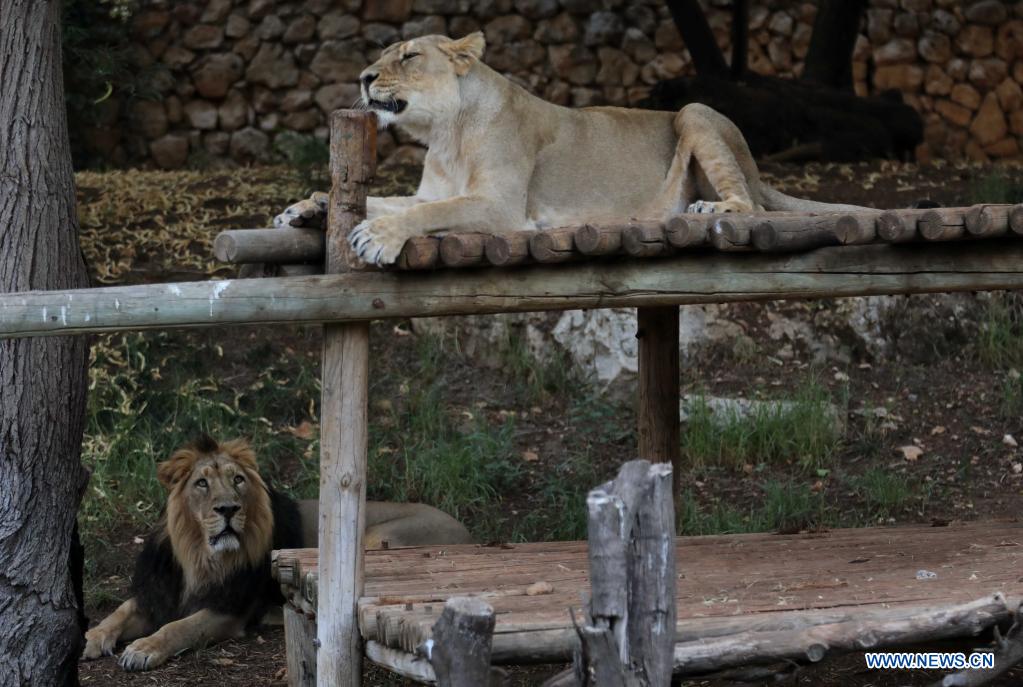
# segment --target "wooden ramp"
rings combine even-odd
[[[736,639],[785,656],[785,643],[805,648],[808,636],[846,624],[864,627],[884,617],[888,631],[862,632],[857,646],[828,646],[850,649],[973,634],[1009,617],[1008,610],[1023,597],[1023,525],[1013,522],[981,522],[948,526],[850,529],[791,535],[760,534],[677,538],[678,595],[677,661],[697,661],[702,654],[719,652]],[[568,661],[576,640],[569,609],[579,610],[589,585],[586,542],[561,542],[494,546],[422,547],[366,552],[365,594],[358,607],[362,638],[410,653],[427,639],[448,597],[484,595],[497,614],[493,659],[497,664]],[[311,614],[316,613],[317,549],[275,551],[274,573],[293,605]],[[936,606],[940,608],[940,630],[920,633],[923,618],[933,619]]]

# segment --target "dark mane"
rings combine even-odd
[[[205,433],[202,433],[192,442],[191,447],[196,451],[203,454],[207,454],[216,453],[219,449],[219,443],[209,435]]]

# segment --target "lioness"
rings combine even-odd
[[[127,671],[150,670],[184,650],[242,634],[246,626],[258,623],[269,606],[284,602],[278,585],[271,579],[269,553],[274,548],[297,548],[316,541],[318,518],[317,501],[295,502],[267,486],[258,473],[255,455],[243,439],[219,443],[206,436],[179,450],[157,467],[158,480],[169,490],[167,504],[155,530],[147,538],[136,562],[129,599],[85,635],[84,660],[112,654],[118,641],[132,641],[120,656],[119,665]],[[367,502],[366,535],[368,547],[461,543],[471,543],[469,532],[451,516],[426,505]]]
[[[489,231],[538,228],[629,218],[662,219],[681,212],[744,212],[762,209],[804,211],[851,209],[855,206],[825,204],[789,197],[762,183],[746,142],[731,120],[702,104],[690,104],[677,113],[608,107],[569,109],[540,100],[481,62],[486,41],[479,31],[456,41],[436,34],[391,45],[361,76],[362,101],[385,126],[393,123],[428,146],[421,183],[414,197],[369,197],[366,218],[348,237],[357,254],[368,263],[393,264],[407,238],[444,230]],[[326,195],[321,193],[288,208],[274,219],[275,226],[318,225],[326,211]]]

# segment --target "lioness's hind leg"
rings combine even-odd
[[[725,212],[749,212],[759,208],[751,189],[759,183],[759,175],[748,146],[738,128],[727,118],[710,108],[700,104],[691,104],[683,108],[676,117],[675,127],[679,137],[676,159],[691,159],[689,172],[694,177],[699,199],[689,196],[688,212],[714,213]]]
[[[86,644],[81,657],[86,660],[112,655],[118,641],[130,641],[145,634],[149,629],[146,620],[138,611],[136,601],[132,598],[122,603],[118,608],[95,627],[85,633]]]

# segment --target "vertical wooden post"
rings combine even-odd
[[[357,621],[357,604],[363,590],[363,561],[368,435],[368,383],[369,323],[367,322],[323,326],[319,540],[319,587],[317,610],[317,684],[321,687],[359,687],[361,683],[361,649]],[[345,272],[357,266],[347,243],[347,236],[365,216],[367,188],[375,170],[375,119],[371,113],[342,110],[333,113],[331,121],[330,160],[332,183],[328,215],[326,249],[326,273]]]
[[[316,638],[316,623],[287,602],[283,608],[283,614],[285,634],[288,683],[289,687],[316,687],[316,652],[314,642]]]
[[[679,310],[677,306],[643,307],[637,309],[637,336],[639,340],[638,441],[638,457],[645,460],[670,463],[673,468],[675,495],[679,492],[681,468],[679,370]]]
[[[434,670],[439,687],[488,687],[491,683],[491,667],[492,637],[496,619],[492,607],[478,597],[456,597],[448,600],[440,618],[434,625],[428,656]]]

